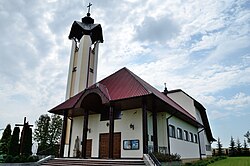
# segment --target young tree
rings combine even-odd
[[[235,142],[232,136],[231,137],[229,151],[229,155],[231,156],[235,156],[236,155],[236,151]]]
[[[20,131],[19,127],[15,127],[13,131],[13,134],[12,134],[9,146],[8,150],[9,149],[8,153],[9,151],[9,155],[15,156],[19,155],[19,135]]]
[[[7,154],[8,152],[8,145],[11,138],[11,126],[12,125],[8,124],[5,129],[2,135],[2,137],[0,141],[0,154]]]
[[[244,140],[243,147],[243,152],[244,156],[245,156],[249,155],[249,151],[248,147],[247,142],[248,141]]]
[[[59,143],[62,131],[62,127],[63,121],[61,117],[59,115],[53,114],[51,117],[51,122],[49,126],[49,138],[50,136],[49,143],[50,145],[54,145],[58,143]]]
[[[38,153],[43,154],[53,154],[55,150],[53,146],[59,142],[62,130],[62,118],[58,115],[53,115],[50,117],[49,115],[45,114],[46,115],[41,115],[37,121],[35,122],[36,126],[34,133],[34,140],[38,142]],[[49,152],[48,150],[49,148]]]
[[[250,132],[248,130],[247,132],[244,136],[247,138],[247,142],[250,143]]]
[[[48,144],[49,136],[49,130],[50,118],[46,113],[45,115],[41,115],[37,121],[35,123],[36,127],[34,131],[34,140],[37,141],[40,146],[43,145],[41,146]]]
[[[236,145],[237,155],[240,155],[238,156],[242,155],[242,146],[240,142],[239,138],[237,138]]]
[[[222,145],[219,137],[217,141],[218,154],[216,155],[221,156],[223,155],[222,149]]]

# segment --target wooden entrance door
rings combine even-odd
[[[86,150],[86,158],[91,158],[92,142],[92,139],[88,139],[87,141]]]
[[[99,145],[99,157],[102,158],[108,158],[109,156],[109,133],[103,133],[105,134],[100,134]],[[120,158],[121,154],[121,133],[114,133],[114,140],[113,153],[113,157],[116,158]]]

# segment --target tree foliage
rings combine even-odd
[[[12,125],[8,124],[5,129],[2,135],[2,137],[0,141],[0,154],[7,154],[8,152],[8,148],[9,142],[11,138],[11,126]]]
[[[218,156],[222,156],[223,154],[222,149],[222,145],[220,139],[221,138],[218,138],[217,143],[218,152]]]
[[[237,154],[238,155],[240,156],[242,152],[242,146],[240,142],[239,137],[236,142],[236,146]]]
[[[20,131],[19,127],[15,127],[12,134],[8,150],[9,154],[10,155],[15,156],[19,155],[19,137]]]
[[[62,127],[63,121],[61,117],[59,115],[53,114],[51,117],[51,122],[49,128],[50,137],[49,144],[54,145],[54,144],[58,144],[59,143],[62,131]]]
[[[248,143],[250,143],[250,132],[248,130],[247,133],[243,136],[246,137]]]
[[[244,140],[243,147],[243,153],[245,156],[249,155],[249,151],[248,147],[247,142],[248,141]]]
[[[55,144],[59,143],[61,134],[62,132],[62,125],[63,121],[62,118],[58,115],[53,114],[51,117],[47,114],[43,114],[45,115],[41,115],[37,121],[35,123],[36,126],[34,132],[34,140],[38,142],[38,153],[41,152],[41,154],[45,154],[49,151],[46,150],[50,149],[49,153],[54,153],[54,148]]]
[[[22,155],[24,155],[28,156],[32,154],[32,129],[28,126],[24,126],[22,132],[22,137],[24,137],[20,139],[24,142],[23,143],[21,151]]]
[[[46,113],[45,115],[41,115],[37,121],[35,123],[36,127],[34,131],[34,140],[38,142],[38,144],[43,145],[44,145],[48,144],[49,136],[49,132],[50,118]]]
[[[231,156],[235,156],[236,154],[236,147],[235,142],[232,136],[231,137],[229,149],[229,155]]]

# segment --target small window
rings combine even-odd
[[[183,139],[183,135],[182,130],[181,128],[177,128],[177,138],[179,139]]]
[[[197,135],[195,133],[194,135],[194,142],[197,143],[198,143]]]
[[[194,142],[193,133],[190,132],[189,135],[190,133],[190,142]]]
[[[170,137],[174,137],[175,139],[175,127],[173,125],[169,125],[169,135]]]
[[[206,145],[206,151],[211,151],[211,145]]]
[[[189,141],[189,136],[187,131],[185,129],[184,132],[184,139],[185,141]]]
[[[105,108],[101,110],[101,115],[100,120],[103,121],[109,120],[109,107],[105,107]],[[113,113],[114,119],[121,119],[121,111],[119,110],[114,110]]]

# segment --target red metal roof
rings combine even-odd
[[[194,117],[178,104],[172,100],[172,99],[165,95],[149,84],[142,79],[126,68],[123,68],[106,78],[99,82],[107,87],[111,100],[116,100],[129,98],[134,97],[142,96],[146,95],[153,94],[168,104],[176,109],[190,118],[194,120],[196,120]]]
[[[64,102],[53,108],[48,112],[51,112],[52,113],[57,110],[63,110],[70,109],[74,107],[76,105],[77,101],[79,101],[84,92],[85,91],[81,91],[81,92],[70,98]]]
[[[152,94],[159,98],[167,104],[168,104],[180,112],[184,114],[193,120],[197,120],[195,118],[179,105],[176,103],[171,99],[156,89],[136,75],[126,68],[125,67],[111,75],[105,78],[97,83],[86,89],[87,90],[98,87],[108,98],[111,101],[130,98],[135,97],[144,96]],[[53,113],[58,110],[69,109],[73,108],[79,100],[84,92],[84,91],[80,92],[80,93],[61,104],[49,111]]]

